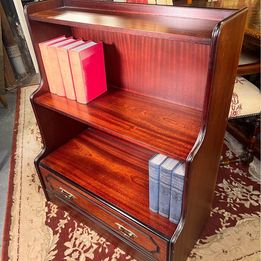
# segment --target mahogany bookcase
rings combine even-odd
[[[39,88],[31,95],[31,100],[44,145],[42,152],[36,158],[35,165],[48,200],[55,200],[88,220],[92,220],[96,227],[114,239],[138,259],[177,260],[185,260],[198,238],[209,216],[232,93],[242,42],[247,10],[198,8],[148,5],[77,0],[49,0],[28,5],[25,10],[41,73],[42,78]],[[104,47],[108,92],[86,105],[50,93],[39,50],[38,43],[62,35],[72,36],[86,40],[103,41]],[[185,185],[181,218],[178,224],[171,223],[168,219],[149,211],[148,160],[158,152],[186,162]]]

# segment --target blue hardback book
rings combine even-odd
[[[165,217],[169,217],[170,204],[171,184],[172,173],[176,166],[180,162],[172,158],[167,158],[161,166],[160,169],[160,176],[159,195],[159,214]]]
[[[172,174],[171,187],[170,212],[169,219],[169,220],[177,224],[179,222],[181,214],[183,197],[184,182],[185,172],[185,164],[183,163],[184,164],[179,164],[174,170]]]
[[[149,207],[151,211],[158,213],[159,207],[159,181],[160,167],[163,162],[167,159],[167,156],[161,154],[157,154],[149,160]]]

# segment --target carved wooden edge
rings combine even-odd
[[[41,79],[40,83],[38,87],[32,94],[30,98],[31,103],[35,114],[37,122],[39,126],[42,138],[46,136],[43,133],[43,127],[40,121],[39,115],[39,110],[37,109],[38,105],[34,101],[37,97],[49,91],[49,89],[47,81],[42,62],[42,60],[37,42],[33,41],[33,45],[39,66],[40,71]],[[60,7],[64,4],[62,0],[52,0],[48,1],[34,3],[31,3],[25,6],[24,10],[27,24],[28,26],[31,38],[34,39],[34,37],[32,30],[31,24],[29,20],[30,13],[35,12],[35,10],[44,10],[52,8]],[[70,30],[66,27],[57,25],[58,30],[53,30],[50,32],[44,32],[46,36],[45,38],[49,38],[56,37]],[[44,149],[45,151],[47,143],[45,139],[43,139]],[[51,25],[48,25],[48,29],[51,28],[56,28]],[[32,26],[35,26],[34,21],[32,21]],[[35,37],[39,37],[39,35],[43,32],[39,32],[41,33],[35,36]],[[49,121],[49,124],[56,124]],[[83,123],[79,123],[79,125],[83,125]],[[47,154],[43,151],[42,154]],[[71,122],[75,122],[73,119]],[[66,128],[63,129],[66,131]],[[41,24],[43,23],[38,23]]]
[[[182,216],[177,228],[173,236],[171,249],[173,256],[173,260],[185,260],[187,256],[199,237],[209,217],[219,165],[219,160],[221,153],[227,120],[233,89],[244,33],[244,27],[246,22],[247,8],[245,8],[220,22],[213,31],[213,37],[211,49],[211,58],[208,77],[208,87],[209,93],[206,93],[203,125],[194,147],[186,160],[186,187],[185,187]]]
[[[40,160],[45,156],[69,140],[76,135],[77,135],[85,129],[89,127],[82,123],[78,122],[63,115],[49,110],[36,104],[34,101],[35,98],[44,93],[49,91],[46,76],[44,71],[40,53],[39,48],[37,42],[33,41],[34,50],[36,54],[39,67],[40,71],[41,79],[40,83],[37,89],[31,94],[30,99],[33,110],[37,121],[41,136],[43,145],[42,149],[35,159],[34,163],[42,186],[46,196],[47,200],[49,199],[48,195],[45,190],[45,186],[42,177],[40,173],[39,164]],[[34,36],[32,30],[31,24],[29,21],[29,15],[36,10],[45,10],[49,8],[54,8],[62,6],[63,2],[62,0],[52,0],[48,1],[34,3],[31,3],[25,6],[24,11],[26,19],[27,24],[31,38],[34,39]],[[65,30],[57,29],[51,30],[46,37],[55,37],[59,34]],[[35,37],[39,40],[38,38],[44,32],[37,32]],[[33,20],[32,26],[36,26],[35,25]],[[60,121],[60,124],[56,124],[56,123]],[[51,118],[49,121],[48,117]]]
[[[46,9],[47,3],[45,2],[41,2],[37,3],[30,3],[24,6],[24,13],[27,25],[30,35],[31,39],[33,39],[32,34],[32,32],[29,20],[29,14],[33,12],[37,6],[37,11],[40,6],[40,9]],[[42,177],[40,173],[39,164],[38,164],[41,159],[46,153],[46,145],[44,139],[42,139],[43,144],[44,146],[36,157],[34,161],[34,164],[42,187],[46,198],[48,200],[49,198],[45,188],[45,185]],[[41,137],[43,137],[42,133],[42,129],[39,123],[39,119],[33,102],[34,98],[37,94],[43,88],[44,82],[43,80],[41,68],[40,67],[40,72],[41,80],[39,84],[37,89],[31,94],[30,99],[31,103],[40,131]],[[61,6],[62,0],[58,1],[52,0],[50,2],[53,7]],[[35,45],[33,42],[33,47],[36,54],[37,56],[37,52],[36,50]],[[59,3],[59,5],[56,4]]]

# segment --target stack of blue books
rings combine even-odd
[[[169,219],[171,222],[178,223],[181,215],[182,205],[182,200],[184,184],[185,168],[185,164],[180,162],[177,160],[166,156],[161,154],[158,154],[149,160],[149,207],[151,211],[158,213],[163,216]]]

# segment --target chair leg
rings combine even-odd
[[[242,158],[240,156],[239,158],[233,159],[223,160],[221,157],[220,166],[225,166],[230,164],[231,163],[237,163],[242,162]]]
[[[253,161],[254,157],[254,148],[257,140],[257,136],[259,132],[260,128],[260,114],[259,116],[255,116],[254,129],[252,135],[246,148],[244,153],[236,159],[229,160],[221,160],[220,165],[223,166],[227,165],[231,163],[241,162],[242,163],[248,165]]]
[[[260,116],[258,116],[255,118],[253,134],[251,138],[250,139],[249,145],[247,146],[246,151],[243,156],[242,158],[242,162],[246,164],[248,164],[252,162],[254,158],[254,147],[256,143],[257,137],[258,131],[259,133],[260,125]]]

